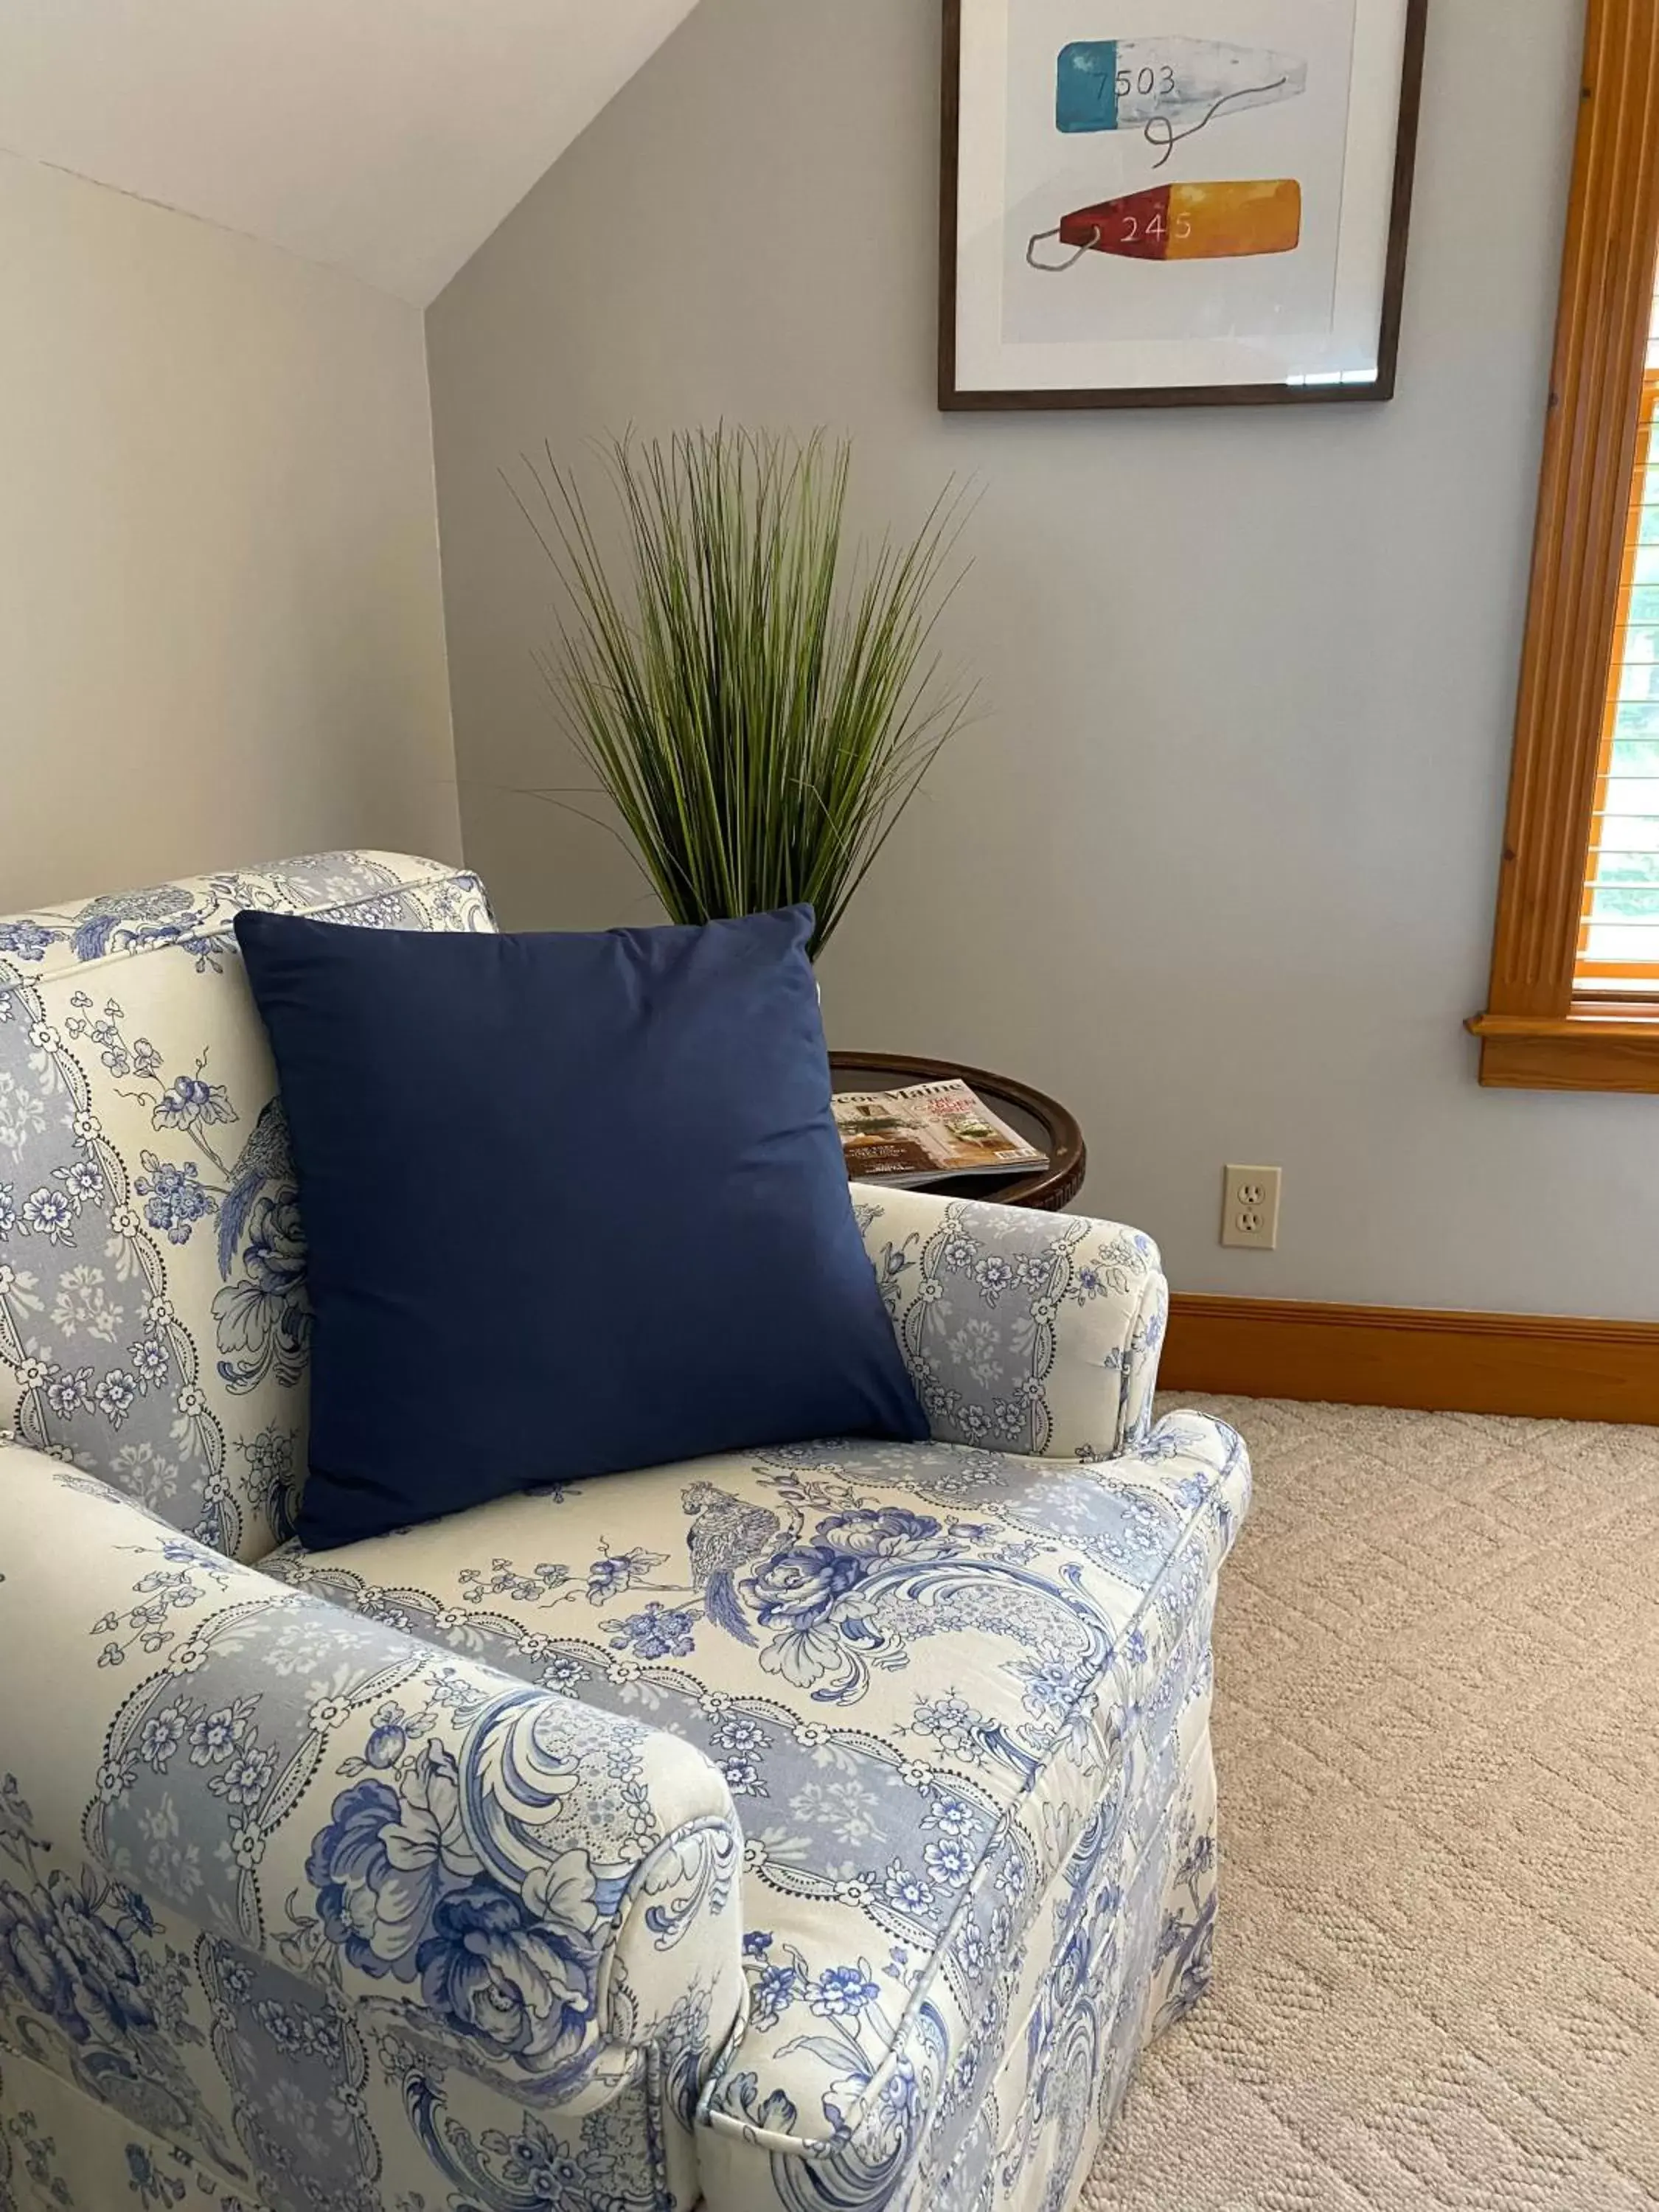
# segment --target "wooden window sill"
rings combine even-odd
[[[1659,1096],[1659,1006],[1650,1013],[1627,1007],[1583,1006],[1559,1018],[1486,1013],[1474,1018],[1466,1025],[1481,1043],[1480,1080],[1484,1086],[1548,1091],[1593,1091]]]

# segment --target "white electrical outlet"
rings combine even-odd
[[[1221,1241],[1224,1247],[1267,1251],[1277,1250],[1282,1176],[1279,1167],[1229,1166],[1224,1169],[1224,1207]]]

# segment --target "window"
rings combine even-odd
[[[1575,984],[1580,996],[1659,996],[1659,451],[1655,445],[1656,401],[1659,399],[1659,298],[1656,301],[1638,418],[1637,459],[1629,506],[1611,672],[1598,764]]]
[[[1488,1011],[1469,1024],[1481,1041],[1481,1081],[1503,1087],[1659,1091],[1659,11],[1651,0],[1589,0],[1582,111],[1570,211]]]

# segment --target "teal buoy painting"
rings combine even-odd
[[[1136,129],[1156,137],[1162,125],[1166,146],[1204,127],[1223,112],[1258,107],[1298,97],[1306,90],[1306,60],[1268,50],[1179,35],[1159,37],[1081,40],[1070,43],[1059,52],[1055,124],[1067,136]]]

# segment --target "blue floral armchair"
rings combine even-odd
[[[926,2206],[1056,2212],[1075,2196],[1145,2040],[1193,2003],[1207,1977],[1215,1891],[1209,1637],[1216,1577],[1249,1498],[1238,1439],[1200,1416],[1150,1419],[1165,1297],[1155,1250],[1131,1231],[902,1193],[855,1193],[868,1249],[933,1432],[922,1446],[831,1441],[574,1485],[313,1559],[294,1543],[309,1331],[303,1239],[275,1080],[228,927],[243,906],[400,928],[489,929],[477,880],[434,863],[339,854],[0,921],[0,2210],[255,2212],[844,2212]]]

